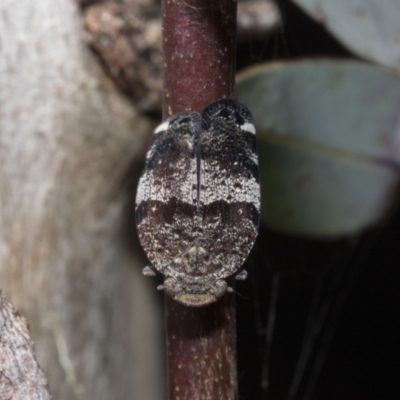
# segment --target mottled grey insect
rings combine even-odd
[[[252,115],[247,108],[231,99],[222,99],[209,104],[201,115],[194,112],[179,113],[169,118],[156,128],[147,156],[144,170],[139,183],[136,201],[136,221],[140,241],[152,265],[143,269],[144,275],[155,275],[157,271],[164,275],[164,283],[159,287],[178,302],[190,306],[202,306],[216,301],[227,291],[231,291],[224,279],[235,274],[237,279],[246,279],[246,271],[237,273],[247,257],[255,241],[259,228],[260,194],[255,129]]]

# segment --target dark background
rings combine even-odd
[[[400,214],[397,210],[383,226],[354,238],[333,242],[321,242],[288,237],[261,228],[260,235],[246,266],[250,273],[248,281],[237,283],[239,390],[241,400],[295,400],[388,400],[400,398],[400,348],[400,296],[398,288],[400,280],[400,251],[398,243],[400,239]],[[308,17],[290,1],[278,1],[283,17],[282,27],[267,39],[253,40],[240,44],[238,51],[238,69],[263,61],[317,57],[344,58],[356,58],[314,21]]]

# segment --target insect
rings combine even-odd
[[[236,274],[236,279],[245,279],[247,274],[245,270],[238,272],[248,255],[258,234],[260,206],[260,194],[255,129],[253,118],[248,108],[231,99],[221,99],[208,104],[202,113],[184,112],[171,116],[157,127],[147,154],[145,167],[139,182],[136,200],[136,222],[140,241],[152,265],[144,268],[143,273],[148,276],[154,276],[158,272],[164,275],[164,284],[158,287],[179,302],[188,306],[201,306],[217,301],[226,291],[232,291],[225,279]]]

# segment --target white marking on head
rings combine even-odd
[[[254,134],[256,133],[255,126],[251,123],[247,122],[240,126],[241,131],[242,130]]]
[[[167,131],[169,127],[169,123],[170,122],[166,121],[162,123],[155,129],[154,133],[157,134],[161,132]]]

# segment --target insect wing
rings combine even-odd
[[[168,266],[193,240],[194,207],[193,200],[196,196],[197,179],[194,140],[200,129],[200,115],[196,113],[183,113],[175,115],[164,122],[156,129],[147,155],[145,168],[139,182],[136,200],[136,222],[140,241],[152,265],[160,272],[164,272]]]
[[[258,233],[260,206],[260,192],[258,170],[258,158],[257,154],[255,130],[253,118],[249,110],[234,100],[224,99],[212,103],[206,107],[202,115],[203,132],[200,140],[202,153],[200,179],[201,183],[200,202],[202,206],[204,247],[208,249],[210,255],[220,266],[220,277],[226,277],[236,272],[246,259],[254,243]]]

